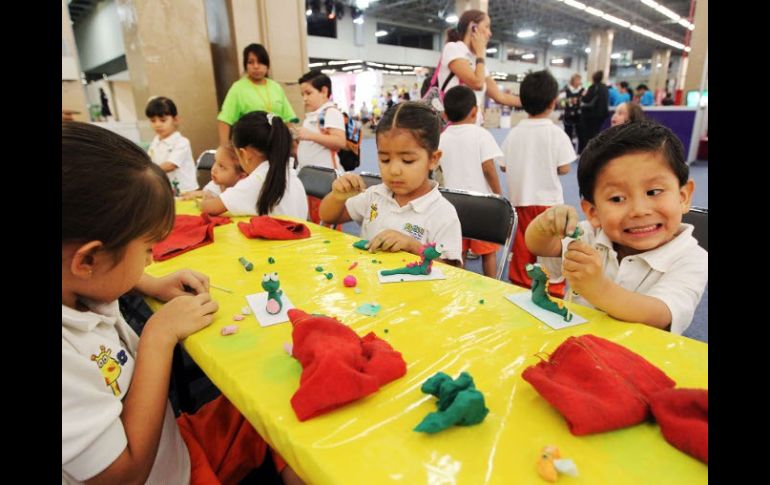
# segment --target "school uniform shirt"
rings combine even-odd
[[[344,169],[340,164],[339,158],[336,152],[318,143],[308,140],[301,140],[298,145],[297,152],[298,168],[308,165],[314,165],[331,168],[337,170],[340,174],[344,173]],[[302,127],[316,133],[320,133],[322,128],[329,128],[342,130],[343,134],[345,131],[345,122],[342,114],[331,101],[321,105],[318,110],[307,113]]]
[[[672,315],[671,332],[675,334],[682,334],[691,323],[695,310],[701,298],[708,280],[708,252],[698,245],[697,240],[692,236],[693,226],[685,223],[681,224],[676,236],[669,242],[655,249],[626,257],[619,263],[612,242],[601,228],[596,229],[587,221],[582,221],[577,225],[585,232],[580,240],[600,250],[603,260],[604,274],[615,283],[627,290],[660,299],[667,305]],[[541,265],[549,272],[551,277],[561,277],[561,264],[568,245],[573,239],[565,237],[562,241],[562,256],[555,258],[540,258]],[[594,307],[581,296],[576,295],[573,302]]]
[[[217,184],[212,180],[211,180],[204,186],[203,190],[211,193],[215,195],[219,196],[223,193],[219,185]]]
[[[440,163],[444,179],[444,185],[449,188],[473,191],[491,195],[492,191],[483,173],[481,165],[484,161],[502,157],[503,153],[489,131],[479,126],[472,124],[461,124],[459,125],[449,125],[441,135],[439,148],[442,152]]]
[[[232,187],[228,188],[220,194],[220,199],[230,214],[234,216],[243,215],[257,215],[257,202],[269,169],[269,161],[264,161],[251,174],[240,180]],[[288,168],[286,188],[282,198],[267,215],[282,215],[306,219],[308,211],[307,198],[304,188],[294,169]]]
[[[128,441],[121,419],[122,401],[129,391],[135,364],[135,356],[139,338],[121,316],[117,300],[107,304],[85,302],[91,311],[79,311],[62,305],[62,483],[80,483],[100,473],[113,463],[126,448]],[[188,483],[190,478],[190,461],[188,451],[179,431],[170,403],[167,402],[157,454],[146,484]]]
[[[500,165],[506,167],[505,177],[508,188],[509,200],[514,207],[523,206],[551,206],[563,203],[563,192],[557,171],[557,167],[570,164],[577,158],[573,145],[568,135],[550,119],[534,119],[528,118],[522,120],[512,128],[501,146],[505,157]]]
[[[347,200],[345,206],[351,218],[362,226],[360,238],[370,240],[386,229],[396,230],[412,237],[423,244],[435,242],[443,246],[442,259],[460,261],[462,244],[461,225],[454,206],[442,196],[435,181],[431,181],[432,187],[428,193],[411,201],[402,207],[397,203],[393,193],[384,183],[370,187],[364,192]]]
[[[199,187],[197,182],[195,160],[194,162],[190,143],[188,139],[181,135],[179,131],[176,131],[164,139],[160,139],[158,135],[154,137],[148,150],[148,154],[154,163],[159,164],[166,162],[171,162],[178,168],[166,174],[173,186],[174,181],[178,181],[178,187],[180,192],[185,192],[195,190]]]
[[[469,62],[471,70],[475,73],[476,65],[476,58],[485,55],[479,56],[471,52],[468,46],[463,41],[447,42],[442,51],[440,69],[438,77],[438,87],[441,88],[451,72],[449,64],[456,59],[465,59]],[[478,109],[476,124],[481,125],[483,121],[484,102],[486,89],[486,82],[480,90],[473,90],[476,96]],[[458,77],[454,75],[447,85],[444,91],[445,92],[453,87],[462,84]],[[485,63],[484,66],[484,75],[485,79],[490,75]]]

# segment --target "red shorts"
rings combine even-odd
[[[190,455],[191,467],[191,485],[238,483],[252,470],[260,466],[264,460],[268,448],[267,444],[251,425],[224,396],[224,394],[203,406],[195,414],[183,414],[177,418],[177,423]],[[279,474],[287,465],[276,452],[272,452],[274,461]]]
[[[470,248],[475,254],[484,255],[497,252],[501,246],[494,243],[485,242],[466,238],[462,240],[462,251],[464,255]]]
[[[512,247],[512,257],[509,266],[509,280],[514,284],[527,288],[531,288],[531,279],[526,273],[525,264],[533,264],[537,262],[537,257],[528,250],[525,241],[525,233],[527,228],[534,218],[549,208],[549,206],[519,206],[515,207],[518,217],[518,223]],[[549,293],[554,296],[564,298],[566,282],[556,283],[549,283]]]
[[[321,222],[319,210],[320,208],[321,199],[311,196],[307,196],[308,206],[308,214],[309,220],[317,224],[321,225],[325,227],[329,227],[334,228],[334,226]],[[342,224],[338,224],[336,229],[342,231]]]

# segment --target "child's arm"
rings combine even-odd
[[[209,278],[205,274],[187,269],[183,269],[159,278],[154,277],[144,273],[134,288],[134,289],[146,295],[165,302],[170,300],[176,297],[190,294],[185,287],[189,287],[196,294],[205,293],[209,291]]]
[[[207,292],[195,296],[180,296],[165,305],[149,319],[142,332],[136,355],[135,367],[129,392],[124,399],[121,419],[127,440],[127,446],[111,465],[87,482],[92,483],[145,483],[156,458],[167,403],[171,364],[174,346],[189,335],[209,325],[219,307]]]
[[[495,166],[494,159],[490,159],[482,162],[482,169],[484,176],[486,180],[493,192],[498,195],[502,195],[502,193],[499,178]]]
[[[210,215],[218,215],[228,210],[222,201],[219,196],[214,195],[209,192],[204,192],[203,198],[200,203],[200,209],[202,213],[206,213]]]
[[[201,198],[204,196],[204,190],[194,190],[192,191],[184,192],[181,196],[182,201],[183,200],[192,200],[196,199]]]
[[[567,205],[557,205],[550,208],[537,216],[528,226],[525,233],[525,241],[528,249],[537,256],[554,257],[561,256],[562,251],[561,240],[567,235],[572,234],[577,226],[578,216],[575,208]]]
[[[331,128],[322,130],[322,132],[316,132],[303,127],[297,128],[297,138],[301,141],[312,141],[332,150],[336,150],[345,149],[346,145],[345,131],[337,128]]]
[[[583,297],[597,308],[602,310],[612,317],[624,321],[643,323],[658,328],[665,329],[671,324],[672,316],[670,309],[661,299],[628,290],[620,286],[604,275],[602,265],[602,256],[597,250],[588,244],[578,240],[570,243],[564,256],[563,273],[572,289]]]
[[[557,167],[557,171],[558,175],[564,175],[570,172],[571,165],[567,164],[566,165],[562,165]]]
[[[337,224],[347,222],[352,220],[345,206],[347,199],[351,198],[366,190],[366,184],[359,174],[348,173],[336,178],[332,185],[332,192],[326,195],[321,202],[319,209],[319,215],[321,220],[329,224]]]

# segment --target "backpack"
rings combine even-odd
[[[345,126],[346,148],[338,151],[337,153],[341,164],[346,171],[352,171],[360,165],[360,155],[361,133],[362,125],[360,121],[354,119],[343,112],[343,116],[346,121]]]
[[[443,113],[444,110],[443,101],[445,91],[448,84],[453,78],[455,76],[454,72],[451,72],[439,90],[438,84],[438,77],[441,66],[441,57],[432,77],[427,91],[420,100],[422,102],[430,106],[439,113]]]

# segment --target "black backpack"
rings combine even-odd
[[[362,126],[361,122],[350,117],[345,112],[343,114],[345,125],[346,148],[338,151],[338,156],[341,164],[346,171],[351,171],[360,166],[360,156],[361,132]]]

